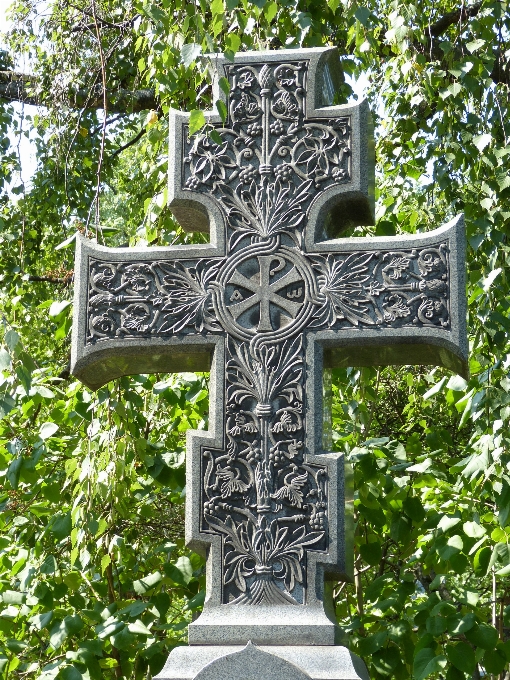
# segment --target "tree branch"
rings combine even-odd
[[[98,23],[102,28],[109,29],[124,30],[125,28],[132,27],[136,20],[140,15],[137,14],[132,18],[119,23],[112,23],[106,20],[99,17],[97,19]],[[73,32],[77,32],[93,30],[95,27],[95,23],[89,23],[87,24],[79,24],[70,29],[72,33]],[[86,16],[91,16],[91,14],[86,12],[82,10]]]
[[[0,98],[11,102],[15,101],[38,106],[48,106],[48,101],[35,91],[39,80],[34,76],[12,71],[0,71]],[[120,88],[112,92],[107,92],[107,108],[109,113],[130,114],[152,109],[157,110],[161,107],[154,89],[127,90]],[[82,89],[68,92],[64,104],[71,108],[84,108],[88,110],[100,110],[104,108],[102,88],[97,86],[92,92]]]
[[[478,2],[473,5],[467,7],[463,6],[461,8],[448,13],[443,16],[430,26],[429,31],[430,38],[436,38],[444,34],[450,26],[462,20],[471,18],[477,15],[481,8],[483,2]]]
[[[38,282],[47,282],[55,284],[69,285],[73,279],[74,272],[71,271],[68,276],[62,277],[57,277],[48,275],[44,276],[33,275],[29,275],[28,278],[29,281]]]
[[[134,144],[140,140],[142,136],[146,133],[146,128],[142,128],[135,137],[134,137],[125,144],[118,148],[112,153],[110,157],[113,158],[115,157]]]

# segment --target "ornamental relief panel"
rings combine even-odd
[[[302,338],[298,336],[293,342],[275,345],[227,342],[225,450],[202,448],[202,531],[219,533],[223,536],[224,556],[223,603],[262,605],[293,605],[305,603],[306,575],[306,550],[327,550],[327,475],[324,467],[307,464],[305,460],[305,436],[304,355]]]
[[[444,244],[420,250],[395,250],[307,256],[299,249],[268,241],[255,243],[231,257],[174,261],[149,261],[133,263],[117,263],[91,259],[87,344],[120,337],[167,336],[183,333],[226,333],[241,340],[249,340],[259,335],[268,343],[287,340],[303,329],[391,328],[433,326],[447,330],[450,326],[448,275],[448,246]]]
[[[311,202],[321,191],[351,180],[351,133],[349,117],[307,120],[305,96],[308,62],[297,61],[281,64],[231,65],[227,72],[230,88],[227,124],[215,126],[215,136],[183,134],[184,156],[182,183],[184,190],[214,197],[226,216],[227,246],[225,257],[114,261],[90,257],[86,346],[119,339],[221,334],[225,339],[226,351],[224,441],[222,449],[201,447],[201,531],[223,537],[223,603],[297,605],[306,603],[306,552],[328,550],[328,482],[326,468],[308,463],[305,449],[306,433],[305,360],[306,334],[321,330],[337,331],[415,327],[450,328],[449,289],[449,250],[446,242],[420,249],[409,248],[306,254],[303,235]]]
[[[183,129],[184,160],[182,184],[183,188],[216,196],[227,217],[231,250],[246,237],[266,238],[285,235],[297,244],[301,243],[303,220],[315,196],[331,185],[348,182],[351,172],[350,143],[350,117],[309,121],[304,118],[308,61],[274,65],[265,64],[237,65],[228,67],[227,72],[230,88],[228,125],[215,125],[215,139],[205,134],[188,139],[187,128]]]

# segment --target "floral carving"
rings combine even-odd
[[[345,328],[356,326],[400,326],[432,325],[449,328],[448,250],[445,244],[440,244],[436,247],[420,251],[355,252],[348,255],[313,256],[312,261],[317,275],[318,293],[318,307],[311,326]]]
[[[307,423],[304,387],[307,369],[304,337],[307,329],[335,331],[337,337],[347,330],[431,326],[450,329],[449,250],[444,242],[423,249],[391,248],[340,251],[337,242],[330,254],[307,254],[304,235],[311,204],[319,192],[351,179],[350,118],[305,118],[307,61],[293,62],[228,66],[231,91],[226,124],[216,126],[215,141],[204,134],[185,140],[182,186],[186,192],[200,192],[216,199],[226,218],[226,254],[219,258],[180,257],[174,249],[167,258],[107,261],[100,255],[89,260],[87,345],[122,339],[179,337],[185,346],[186,336],[221,336],[225,341],[226,363],[224,382],[225,409],[222,446],[201,448],[200,532],[221,535],[223,542],[222,600],[225,604],[298,605],[306,601],[306,558],[308,551],[327,551],[329,543],[328,478],[326,467],[308,462],[305,444]]]
[[[216,126],[216,133],[222,138],[222,144],[216,144],[207,135],[200,135],[185,142],[185,163],[183,167],[183,187],[195,191],[202,191],[216,196],[226,213],[231,237],[230,247],[234,248],[243,237],[267,238],[279,234],[287,234],[300,246],[301,232],[297,227],[303,223],[315,195],[329,186],[350,180],[350,123],[347,117],[323,122],[309,121],[305,118],[305,95],[308,64],[303,61],[274,65],[236,65],[229,68],[230,90],[230,126]]]
[[[309,324],[311,328],[339,328],[418,325],[449,327],[448,250],[444,244],[424,252],[412,251],[360,252],[310,257],[311,271],[316,283],[316,293],[311,296],[307,281],[291,271],[286,278],[297,283],[282,292],[288,301],[281,304],[300,306],[299,300],[310,296],[313,313]],[[224,265],[220,259],[205,260],[144,262],[127,264],[92,260],[90,265],[89,320],[88,344],[108,338],[135,335],[172,335],[178,333],[219,333],[231,331],[231,325],[224,326],[216,314],[214,303],[226,290],[217,283]],[[276,205],[273,210],[268,197],[266,207],[272,219],[264,226],[274,235],[280,227],[289,228]],[[243,297],[237,290],[230,299],[243,301]],[[298,208],[296,204],[296,223],[293,228],[299,228]],[[253,291],[260,284],[249,283]],[[281,256],[275,256],[274,262],[283,261]]]
[[[217,262],[198,261],[187,267],[179,262],[166,262],[106,265],[102,262],[92,260],[90,266],[91,289],[89,294],[90,316],[87,342],[92,342],[110,337],[122,337],[130,335],[170,335],[187,330],[216,332],[221,330],[215,318],[212,307],[210,284],[216,273]]]
[[[320,327],[324,324],[331,326],[335,324],[337,320],[347,320],[356,327],[361,322],[372,326],[375,322],[369,314],[370,297],[367,291],[367,283],[371,277],[371,270],[370,263],[374,258],[373,253],[355,253],[343,259],[331,255],[325,258],[315,258],[315,266],[318,272],[319,301],[322,303],[317,311],[315,325]]]
[[[227,364],[226,386],[227,396],[226,451],[203,450],[204,476],[203,496],[205,529],[220,532],[225,539],[225,563],[224,596],[226,602],[245,604],[298,604],[302,602],[305,583],[304,557],[306,549],[324,549],[327,528],[326,497],[326,473],[322,467],[306,465],[304,458],[303,387],[304,354],[301,337],[282,346],[228,342],[229,358]]]

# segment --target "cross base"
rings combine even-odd
[[[312,608],[289,606],[250,606],[236,605],[210,608],[206,607],[200,617],[189,625],[189,643],[194,646],[203,645],[244,645],[250,640],[259,645],[297,645],[316,646],[333,645],[341,641],[342,632],[338,625],[328,618],[323,609],[318,607]]]
[[[175,647],[170,654],[164,668],[154,680],[370,680],[364,661],[344,647],[340,646],[256,646],[249,643],[245,646],[220,646],[204,645]]]

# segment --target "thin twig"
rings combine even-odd
[[[137,135],[126,143],[117,149],[111,154],[111,158],[115,157],[134,144],[139,141],[146,132],[146,128],[144,128],[139,131]]]
[[[97,176],[97,181],[95,201],[95,216],[96,240],[99,236],[100,206],[101,173],[104,154],[106,134],[106,127],[108,108],[106,73],[105,61],[98,21],[96,14],[96,7],[95,0],[91,4],[97,39],[100,59],[102,84],[103,88],[103,122],[101,138],[100,152],[98,161]]]
[[[45,276],[29,275],[28,278],[29,281],[38,282],[47,282],[55,284],[70,285],[73,278],[73,273],[69,276],[63,277]]]

